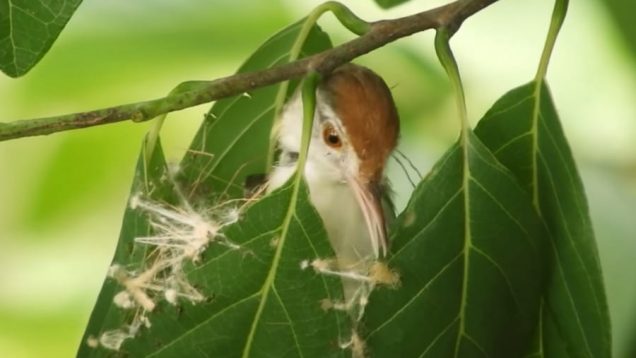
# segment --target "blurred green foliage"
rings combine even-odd
[[[121,124],[0,143],[0,285],[0,357],[66,357],[74,355],[114,251],[136,159],[147,124]],[[209,79],[233,73],[258,44],[278,30],[306,14],[318,2],[225,0],[212,2],[195,0],[185,2],[140,0],[133,2],[84,2],[50,52],[29,74],[18,80],[0,77],[0,121],[52,115],[108,106],[163,96],[183,80]],[[616,357],[629,357],[636,349],[636,288],[632,274],[636,268],[636,170],[636,156],[624,150],[615,156],[613,143],[597,144],[580,135],[577,127],[594,126],[591,131],[612,129],[636,140],[636,135],[629,126],[630,116],[621,122],[605,118],[591,123],[564,116],[576,110],[594,113],[598,98],[581,97],[581,91],[602,79],[615,84],[614,89],[632,99],[636,97],[636,70],[624,44],[634,43],[634,29],[629,20],[631,2],[612,0],[605,2],[574,2],[548,76],[586,186],[602,261],[612,319]],[[457,136],[457,125],[446,79],[433,57],[430,36],[421,35],[388,46],[358,60],[384,76],[396,96],[403,125],[400,147],[424,173]],[[543,39],[551,2],[533,3],[520,19],[531,24],[525,27],[511,19],[520,2],[502,1],[467,22],[456,37],[460,68],[465,72],[471,116],[475,119],[483,114],[473,109],[487,109],[504,91],[492,89],[516,70],[524,81],[531,76],[520,61],[495,62],[512,57],[521,42],[525,47],[542,46],[522,40],[528,31]],[[163,144],[170,161],[182,156],[209,105],[170,115],[163,130]],[[371,2],[343,1],[364,18],[374,19],[404,15],[431,4],[416,0],[383,14]],[[605,31],[597,26],[607,8],[617,16],[607,21],[624,41],[612,41],[611,34],[602,33],[579,44],[568,32],[578,35],[582,30]],[[628,70],[621,72],[610,66],[591,67],[594,57],[581,58],[577,51],[592,47],[601,62],[609,53]],[[399,167],[393,163],[390,175],[398,193],[398,205],[404,206],[410,187]],[[473,63],[489,40],[497,41],[497,55],[489,62]],[[634,101],[612,102],[612,115],[633,113]],[[327,19],[325,28],[337,42],[349,38]],[[490,37],[489,27],[496,26],[497,33],[504,29],[508,37]],[[484,79],[480,74],[495,67],[498,75]],[[524,18],[538,12],[542,22]],[[593,154],[604,154],[607,159],[599,162]],[[536,57],[526,60],[534,67]]]
[[[636,3],[632,1],[618,0],[606,0],[607,9],[612,17],[612,20],[622,39],[626,43],[635,59],[636,59],[636,24],[634,21],[634,16],[636,13]]]

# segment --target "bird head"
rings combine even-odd
[[[382,78],[367,68],[352,64],[347,64],[337,68],[330,74],[322,78],[317,90],[316,109],[308,155],[305,170],[306,177],[323,182],[327,185],[348,185],[356,198],[366,223],[376,256],[386,252],[386,228],[382,203],[384,171],[388,158],[396,146],[399,132],[399,123],[397,111],[390,90]],[[302,113],[302,102],[298,94],[290,102],[284,110],[279,129],[279,142],[284,155],[292,155],[299,152],[301,143]]]

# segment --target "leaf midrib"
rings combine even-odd
[[[538,129],[538,123],[540,115],[540,99],[542,83],[542,79],[540,79],[535,81],[535,87],[532,96],[534,99],[530,133],[532,133],[532,146],[531,150],[532,156],[532,202],[538,214],[542,216],[539,199],[538,178],[538,159],[539,151],[538,144],[539,140]]]
[[[258,293],[262,296],[251,326],[242,354],[242,358],[248,358],[252,347],[256,329],[262,315],[271,290],[274,284],[279,263],[282,255],[282,251],[285,245],[291,223],[296,211],[297,200],[301,182],[301,171],[297,171],[295,176],[289,205],[283,223],[281,236],[267,276],[262,287]]]
[[[466,336],[465,327],[465,318],[466,304],[468,292],[468,282],[470,258],[470,250],[472,246],[472,236],[470,222],[470,189],[469,185],[470,177],[469,148],[469,129],[464,127],[461,137],[461,143],[463,154],[462,184],[464,196],[464,244],[462,252],[464,257],[464,263],[462,281],[462,290],[460,298],[460,306],[459,315],[460,325],[457,336],[454,353],[454,357],[457,358],[459,353],[459,349],[462,337]]]

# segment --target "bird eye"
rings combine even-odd
[[[326,144],[331,147],[337,149],[341,147],[342,146],[342,142],[339,135],[333,126],[329,125],[328,125],[324,127],[323,132],[323,139]]]

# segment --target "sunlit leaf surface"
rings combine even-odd
[[[543,341],[544,351],[549,352],[556,346],[564,346],[572,357],[611,357],[610,323],[599,259],[584,190],[570,149],[565,137],[547,85],[538,85],[533,82],[509,92],[496,102],[481,121],[475,131],[501,162],[513,172],[533,198],[549,230],[549,253],[553,259],[546,300],[546,315],[553,316],[543,321],[553,321],[558,334],[547,335]]]
[[[28,72],[47,52],[79,5],[82,0],[36,1],[32,0],[0,0],[0,70],[12,77],[18,77]]]
[[[379,289],[372,294],[365,321],[365,340],[373,356],[434,357],[522,357],[529,349],[539,315],[545,233],[527,195],[509,171],[501,165],[472,133],[468,132],[467,137],[451,148],[416,189],[409,204],[394,226],[392,236],[392,254],[388,261],[389,266],[400,273],[402,285],[397,290]]]

